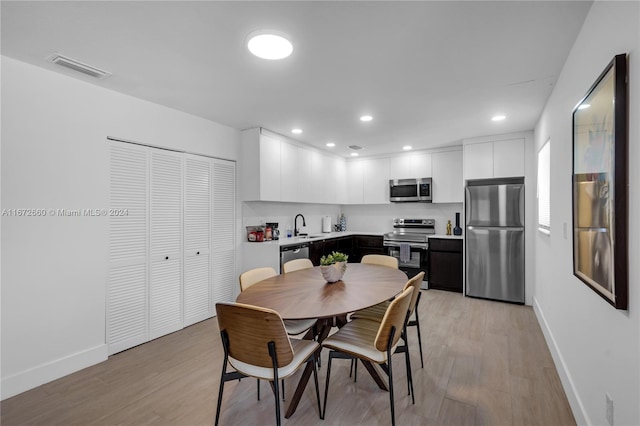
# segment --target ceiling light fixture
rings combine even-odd
[[[401,149],[406,150],[411,150],[412,148],[412,146],[406,145]]]
[[[350,154],[352,157],[357,157],[359,154],[356,152],[354,152]]]
[[[299,134],[303,133],[303,130],[299,128],[295,128],[290,131],[295,134]]]
[[[506,116],[504,115],[497,115],[492,117],[492,121],[501,121],[506,119]]]
[[[277,31],[267,30],[259,30],[251,33],[247,38],[247,48],[252,54],[260,58],[270,60],[276,60],[283,59],[291,55],[293,49],[293,45],[288,39],[287,35]]]
[[[360,117],[360,119],[361,121],[366,122],[372,121],[373,117],[369,115],[364,115]]]
[[[328,147],[335,147],[335,143],[331,142],[329,142],[325,145]]]

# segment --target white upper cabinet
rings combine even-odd
[[[423,178],[432,176],[431,153],[413,153],[411,154],[405,154],[393,157],[390,160],[390,168],[389,179]]]
[[[524,138],[518,138],[515,139],[464,144],[464,176],[465,180],[474,179],[497,178],[505,177],[524,176]]]
[[[493,177],[493,142],[485,142],[466,145],[464,147],[464,171],[465,179],[478,179],[490,177]]]
[[[260,139],[259,147],[260,163],[260,199],[265,200],[270,200],[275,201],[280,200],[281,194],[281,160],[280,156],[281,152],[281,144],[279,140],[263,135]]]
[[[299,200],[298,191],[299,165],[298,156],[299,154],[297,146],[284,142],[280,142],[280,201],[294,202]]]
[[[518,139],[497,141],[493,142],[493,150],[494,168],[493,166],[494,177],[505,177],[524,176],[525,170],[524,157],[525,159],[524,148],[525,142],[523,138]]]
[[[339,203],[338,198],[337,182],[345,182],[345,159],[325,153],[313,148],[299,145],[285,137],[256,128],[242,131],[242,160],[240,168],[242,191],[242,199],[246,201],[273,201],[315,203]]]
[[[397,179],[414,178],[417,176],[413,176],[412,159],[410,155],[399,155],[390,159],[390,179]]]
[[[432,177],[432,155],[428,153],[426,154],[413,154],[411,157],[411,169],[416,178]]]
[[[389,158],[380,158],[378,159],[368,159],[362,161],[363,169],[363,204],[384,204],[389,203],[389,176],[390,162]]]
[[[346,160],[339,158],[335,158],[336,174],[336,204],[348,204],[347,175],[347,167]]]
[[[347,192],[347,198],[348,204],[363,204],[364,200],[363,171],[363,160],[355,160],[347,162],[347,180],[346,184]]]
[[[432,199],[432,203],[444,203],[463,202],[464,190],[462,172],[462,151],[449,151],[445,152],[432,153],[432,190],[433,194]]]

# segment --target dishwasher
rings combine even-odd
[[[280,252],[280,273],[282,273],[284,263],[285,263],[291,260],[303,258],[309,259],[309,243],[300,243],[281,247]]]

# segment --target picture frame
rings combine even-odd
[[[625,53],[615,56],[600,75],[584,97],[573,110],[573,162],[572,185],[573,229],[573,274],[617,309],[627,310],[628,306],[628,107],[627,57]]]

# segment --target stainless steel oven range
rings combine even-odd
[[[428,236],[435,234],[435,219],[408,219],[397,218],[393,219],[393,231],[385,234],[382,242],[387,249],[388,255],[392,256],[398,259],[399,263],[399,268],[405,272],[410,278],[416,275],[421,271],[425,272],[425,281],[428,280]]]

